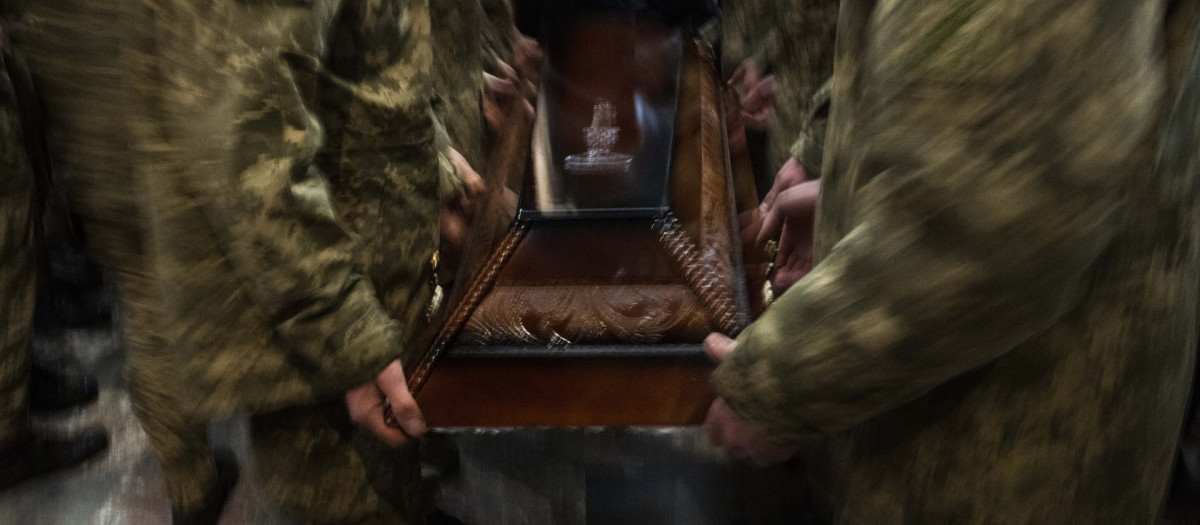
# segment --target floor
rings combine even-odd
[[[764,470],[741,467],[710,447],[696,429],[629,428],[628,429],[442,430],[426,441],[430,446],[459,451],[456,474],[443,478],[436,489],[437,504],[444,512],[471,525],[671,524],[680,525],[818,524],[822,522],[799,503],[798,472],[785,467]],[[37,427],[67,432],[87,426],[101,425],[109,431],[112,445],[103,455],[83,466],[0,492],[0,525],[154,525],[170,523],[168,502],[161,493],[160,473],[144,436],[133,415],[122,377],[123,351],[116,329],[106,327],[68,331],[35,341],[35,351],[51,357],[68,351],[99,377],[102,391],[96,404],[70,413],[39,417],[33,422]],[[237,452],[244,474],[224,515],[223,524],[285,525],[293,522],[280,516],[255,486],[245,417],[214,423],[211,436],[215,446],[228,446]],[[1200,525],[1200,507],[1159,525]]]
[[[170,523],[169,505],[161,491],[161,476],[145,436],[133,415],[123,381],[123,355],[119,337],[111,328],[68,330],[54,337],[42,337],[35,341],[35,351],[47,356],[69,351],[76,355],[85,368],[96,373],[101,385],[101,393],[96,404],[72,412],[36,417],[33,424],[39,428],[68,431],[88,426],[102,426],[109,431],[110,447],[101,456],[80,467],[20,485],[0,493],[0,525],[154,525]],[[234,495],[222,523],[276,525],[292,523],[277,516],[251,483],[240,483]],[[245,453],[248,441],[245,421],[221,421],[213,427],[214,444],[230,446],[238,452],[247,473],[253,468]]]

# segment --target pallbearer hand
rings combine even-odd
[[[720,397],[711,405],[704,424],[709,440],[715,445],[728,449],[731,454],[740,459],[747,459],[760,466],[766,466],[786,460],[796,453],[797,447],[790,445],[783,445],[772,442],[734,413]],[[717,362],[721,362],[735,351],[736,342],[721,334],[715,333],[709,335],[704,344],[706,352]]]
[[[401,363],[397,359],[376,376],[374,380],[347,392],[346,401],[351,420],[358,426],[369,430],[390,446],[397,447],[426,432],[426,425],[422,414],[415,400],[409,392]]]

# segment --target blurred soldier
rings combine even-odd
[[[254,411],[253,436],[266,491],[290,512],[313,523],[393,523],[418,520],[417,476],[411,447],[389,451],[425,430],[419,410],[408,393],[400,360],[412,349],[408,343],[440,303],[442,292],[436,280],[440,192],[470,167],[460,162],[456,171],[448,139],[433,111],[430,11],[426,2],[321,1],[300,5],[160,0],[144,13],[156,37],[133,46],[145,69],[135,70],[140,95],[154,114],[138,132],[147,206],[152,217],[155,273],[170,291],[164,298],[163,331],[179,366],[185,413],[207,418],[241,410]],[[374,432],[381,440],[353,431],[352,421]]]
[[[479,0],[430,0],[432,49],[435,60],[431,73],[433,85],[440,98],[434,109],[445,124],[451,143],[472,165],[480,166],[484,158],[484,128],[482,116],[483,72],[485,57],[483,32],[485,25],[483,8]]]
[[[0,43],[5,51],[0,56],[0,173],[4,174],[4,182],[0,187],[0,316],[4,320],[0,328],[0,464],[0,488],[5,488],[32,477],[76,465],[106,449],[107,437],[102,431],[88,430],[70,438],[37,434],[30,429],[28,415],[30,407],[29,390],[35,287],[37,280],[35,265],[36,233],[39,226],[37,187],[33,167],[25,149],[25,135],[18,112],[18,102],[9,70],[14,66],[8,53],[8,38],[4,26],[0,23]]]
[[[67,232],[57,231],[63,223],[71,222],[60,197],[61,184],[55,183],[44,123],[44,109],[25,62],[21,56],[12,53],[10,41],[6,40],[5,63],[14,93],[24,139],[20,145],[24,147],[35,178],[37,213],[35,220],[38,260],[37,271],[38,281],[34,314],[34,335],[54,335],[67,328],[92,326],[109,322],[110,305],[105,293],[97,266],[83,256],[78,246],[69,241]],[[94,401],[100,392],[95,377],[82,371],[74,357],[66,354],[50,355],[34,353],[32,360],[28,387],[29,407],[32,411],[51,412],[77,407]],[[10,4],[5,4],[0,11],[6,39],[9,25],[17,13]]]
[[[70,209],[81,217],[93,255],[112,272],[122,303],[128,382],[131,402],[163,469],[165,487],[179,523],[204,523],[214,521],[238,474],[230,452],[224,450],[215,456],[207,444],[207,422],[187,417],[181,409],[176,383],[179,378],[158,323],[162,314],[157,281],[153,278],[147,226],[149,220],[141,204],[144,193],[138,182],[132,132],[138,106],[128,85],[128,67],[120,63],[135,35],[130,2],[88,2],[84,0],[32,0],[25,2],[16,29],[16,48],[29,62],[46,109],[45,123],[51,136],[54,161],[68,192]]]
[[[435,113],[445,126],[451,147],[463,156],[459,161],[477,167],[486,166],[496,137],[503,132],[512,97],[535,97],[540,55],[536,43],[520,34],[512,21],[508,0],[430,0],[433,55],[432,81],[437,100],[434,106]],[[444,258],[440,280],[448,289],[452,284],[459,254],[456,246],[464,242],[467,233],[466,222],[453,220],[455,216],[472,218],[463,212],[464,204],[455,199],[443,210],[441,239]],[[467,199],[483,192],[484,180],[476,177],[465,177],[460,188],[443,188],[443,194],[458,194]],[[533,104],[525,104],[526,114],[517,117],[532,118]]]
[[[497,62],[516,65],[520,61],[517,56],[520,52],[519,47],[526,37],[521,34],[515,23],[513,7],[509,0],[480,0],[484,19],[483,31],[484,49],[486,53],[485,64],[493,64]]]
[[[835,523],[1153,523],[1162,502],[1193,371],[1200,271],[1200,73],[1195,36],[1200,8],[1194,0],[965,2],[933,0],[881,4],[871,0],[849,0],[841,5],[836,69],[815,233],[815,266],[734,342],[712,335],[708,346],[723,362],[713,378],[720,397],[709,413],[710,434],[739,454],[767,462],[788,456],[790,445],[823,434],[834,475],[832,510]]]
[[[763,193],[772,186],[776,170],[791,158],[800,157],[795,141],[808,122],[807,116],[817,108],[814,96],[832,74],[834,38],[838,13],[839,0],[769,0],[756,2],[742,1],[723,2],[720,24],[721,67],[729,76],[730,84],[741,98],[743,120],[749,133],[758,186]],[[819,176],[820,167],[806,166],[811,178]],[[793,170],[798,166],[787,166],[784,170]]]
[[[762,201],[758,209],[739,217],[743,231],[746,269],[756,293],[760,285],[755,282],[768,272],[767,241],[779,242],[781,254],[808,255],[808,260],[780,259],[771,272],[771,295],[776,297],[811,268],[811,219],[805,228],[803,215],[780,213],[810,206],[819,188],[821,161],[817,138],[822,137],[828,106],[828,80],[833,70],[833,57],[839,0],[773,0],[750,2],[737,0],[723,3],[720,24],[720,51],[722,68],[729,77],[728,84],[739,99],[748,150]],[[827,485],[814,467],[797,462],[768,469],[737,467],[738,475],[749,480],[745,498],[763,514],[789,515],[789,509],[810,505],[807,494],[826,490]],[[763,491],[757,487],[790,485],[790,490]],[[808,250],[796,249],[797,243],[809,246]],[[803,482],[806,474],[813,483]],[[788,517],[791,523],[799,518]]]
[[[102,169],[83,179],[94,187],[77,190],[112,237],[100,242],[110,264],[119,268],[129,319],[131,396],[161,463],[176,523],[216,523],[237,474],[233,464],[214,460],[205,438],[208,420],[242,410],[252,411],[254,447],[267,492],[288,511],[311,523],[399,523],[417,519],[416,473],[410,448],[387,450],[425,431],[420,414],[407,391],[400,362],[413,336],[441,301],[436,280],[439,203],[470,169],[452,150],[432,107],[429,10],[424,2],[321,1],[299,4],[174,0],[96,5],[69,0],[41,0],[30,8],[27,44],[62,118],[77,131],[81,157],[109,150],[128,171]],[[102,75],[86,93],[103,94],[100,108],[122,108],[119,114],[81,106],[65,93],[89,73]],[[353,422],[372,431],[379,439],[354,430]]]
[[[540,55],[535,42],[519,33],[512,19],[511,7],[506,0],[431,0],[435,64],[433,71],[436,90],[442,101],[435,107],[444,120],[453,145],[474,166],[483,165],[489,140],[484,118],[489,109],[488,104],[511,94],[532,95],[540,63]],[[498,115],[491,115],[490,125],[498,124]]]

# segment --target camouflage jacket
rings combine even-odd
[[[479,0],[430,0],[434,64],[431,72],[433,84],[439,97],[435,110],[446,126],[451,143],[475,169],[481,169],[484,158],[484,129],[482,111],[484,56],[482,28],[484,14]]]
[[[513,47],[520,36],[513,22],[511,8],[506,0],[430,0],[434,63],[432,74],[435,89],[440,99],[434,110],[445,124],[451,143],[477,171],[483,170],[486,159],[486,135],[482,112],[483,72],[497,73],[494,66],[497,60],[511,63]]]
[[[242,408],[261,412],[335,397],[368,380],[392,360],[406,354],[408,341],[424,323],[434,295],[440,180],[454,176],[442,152],[449,145],[432,108],[430,12],[425,0],[268,2],[155,0],[139,4],[137,32],[128,48],[131,84],[140,101],[135,126],[138,179],[143,187],[154,273],[163,288],[162,330],[190,405],[182,409],[209,416]]]
[[[726,76],[731,75],[744,59],[753,59],[765,70],[775,75],[777,86],[775,105],[775,121],[768,131],[767,158],[768,166],[762,167],[773,175],[786,161],[796,137],[804,131],[809,115],[816,109],[813,105],[814,96],[831,75],[833,67],[833,52],[839,0],[767,0],[751,2],[742,0],[724,3],[721,21],[722,68]],[[820,173],[819,166],[806,166],[814,177]]]
[[[1192,375],[1200,282],[1200,75],[1195,34],[1200,6],[1195,0],[1022,0],[1018,2],[847,0],[842,3],[816,235],[817,266],[738,337],[737,351],[715,372],[715,386],[733,410],[780,442],[824,434],[823,458],[830,464],[833,517],[836,523],[962,523],[1153,524],[1166,485]]]
[[[512,64],[514,48],[522,36],[515,23],[513,8],[509,0],[480,0],[484,19],[483,35],[485,55],[485,69],[491,72],[492,60],[498,60]]]

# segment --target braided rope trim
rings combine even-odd
[[[492,254],[483,273],[471,283],[471,290],[456,309],[453,315],[440,331],[435,343],[425,355],[409,382],[411,393],[415,396],[420,392],[436,362],[452,340],[460,333],[472,314],[491,290],[500,272],[530,228],[528,223],[518,222],[513,225],[502,243]]]
[[[739,326],[737,309],[731,291],[722,286],[713,275],[714,269],[702,261],[698,250],[681,227],[677,218],[670,212],[654,221],[653,228],[657,233],[661,245],[668,254],[670,259],[676,263],[687,285],[699,296],[707,311],[710,321],[724,333],[733,333]]]

